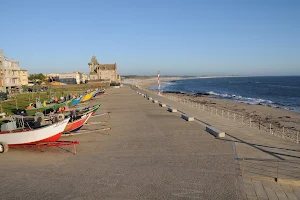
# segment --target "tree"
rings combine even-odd
[[[35,82],[33,83],[38,83],[39,84],[46,80],[46,76],[44,74],[40,73],[38,74],[30,74],[28,78],[29,80]]]

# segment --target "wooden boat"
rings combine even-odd
[[[18,129],[11,131],[4,131],[0,132],[0,143],[3,144],[7,144],[8,146],[12,146],[30,144],[34,144],[48,142],[55,142],[59,139],[68,123],[70,118],[67,118],[62,121],[55,123],[51,125],[47,125],[39,128],[33,129],[28,128],[26,129]],[[1,148],[2,146],[0,144],[0,151],[1,153]]]
[[[81,102],[84,102],[90,100],[93,96],[93,95],[95,92],[94,91],[90,93],[85,95],[81,100]]]
[[[94,115],[99,108],[100,108],[101,104],[98,104],[93,106],[92,105],[91,109],[93,113],[92,115]]]
[[[92,96],[95,97],[101,95],[105,92],[105,90],[102,90],[95,92],[96,93]]]
[[[100,108],[101,104],[96,104],[96,105],[88,107],[80,107],[70,108],[59,113],[66,115],[64,116],[66,117],[70,116],[72,112],[74,113],[75,111],[76,115],[77,116],[81,116],[85,114],[87,112],[92,111],[92,115],[94,115],[96,111]]]
[[[97,104],[95,105],[90,107],[76,108],[75,110],[77,114],[78,115],[79,115],[86,112],[92,111],[94,115],[96,111],[100,108],[101,104]]]
[[[73,121],[68,123],[66,127],[65,126],[64,134],[71,132],[74,132],[80,130],[82,127],[87,121],[91,116],[94,113],[90,111],[90,112],[85,113],[85,114],[80,116],[79,118]]]
[[[60,103],[56,104],[51,104],[44,107],[42,106],[37,108],[33,108],[25,109],[28,116],[29,115],[35,115],[35,113],[39,112],[43,112],[47,110],[51,109],[55,110],[60,108],[63,107],[69,106],[73,101],[74,99]]]
[[[82,96],[76,99],[74,99],[70,105],[70,107],[71,107],[75,106],[81,102],[81,100],[83,97]]]

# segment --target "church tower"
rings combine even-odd
[[[97,67],[99,64],[97,60],[96,56],[92,56],[91,60],[88,64],[90,68],[90,79],[93,80],[98,80],[99,78],[97,72]]]
[[[91,60],[88,64],[90,68],[90,72],[96,72],[96,68],[98,64],[99,65],[98,61],[97,60],[96,56],[92,56]]]

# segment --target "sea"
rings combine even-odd
[[[273,77],[270,76],[266,77],[235,77],[213,78],[206,78],[184,79],[163,83],[160,89],[164,92],[175,92],[207,95],[214,98],[224,99],[252,104],[256,104],[267,105],[293,111],[300,113],[300,76],[275,76]],[[157,90],[157,86],[153,86],[152,89]]]

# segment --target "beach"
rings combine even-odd
[[[177,92],[176,93],[164,92],[163,94],[169,95],[177,98],[176,101],[182,102],[186,101],[195,103],[211,107],[215,109],[227,111],[234,113],[245,118],[252,119],[252,121],[259,123],[263,126],[269,127],[271,123],[274,128],[283,129],[281,128],[289,129],[295,132],[300,131],[300,113],[283,109],[260,104],[261,105],[257,105],[229,100],[216,98],[211,95],[191,94],[185,94]],[[157,84],[157,79],[154,78],[146,80],[143,80],[143,84],[139,85],[144,89],[148,89]],[[178,77],[173,79],[171,78],[162,78],[162,84],[169,81],[173,81],[183,79]],[[214,77],[204,77],[207,78],[216,78]]]

